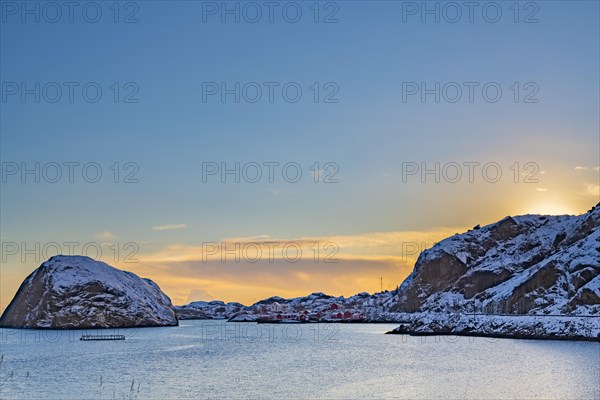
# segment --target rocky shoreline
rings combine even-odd
[[[600,342],[600,316],[559,316],[537,315],[489,315],[467,314],[433,314],[419,313],[417,314],[406,314],[402,323],[387,334],[407,334],[413,336],[432,336],[443,335],[522,339],[551,340],[572,340]]]

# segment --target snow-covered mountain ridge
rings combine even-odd
[[[393,310],[404,312],[469,312],[493,314],[600,315],[600,205],[580,216],[550,216],[528,215],[504,219],[496,223],[445,239],[420,255],[413,271],[401,286]]]
[[[305,296],[287,299],[277,296],[261,300],[248,306],[235,302],[226,303],[216,300],[208,302],[199,301],[175,307],[179,319],[229,319],[233,321],[255,321],[261,319],[275,319],[279,318],[318,322],[392,322],[399,321],[398,313],[393,315],[387,312],[392,304],[394,292],[385,291],[380,293],[370,294],[363,292],[349,297],[328,295],[318,292]]]

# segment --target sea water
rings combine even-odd
[[[600,343],[587,342],[549,341],[457,337],[416,337],[383,334],[397,326],[393,324],[277,324],[231,323],[223,321],[191,320],[174,327],[87,331],[25,330],[0,329],[0,398],[35,399],[85,399],[257,398],[386,399],[429,399],[433,398],[508,399],[600,398]],[[123,341],[79,341],[81,334],[124,334],[127,338]]]

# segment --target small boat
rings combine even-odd
[[[81,342],[82,341],[88,341],[107,340],[125,340],[125,335],[97,335],[85,334],[80,337]]]

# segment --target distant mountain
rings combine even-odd
[[[195,301],[183,306],[177,306],[174,308],[179,319],[205,319],[224,318],[228,318],[232,315],[241,311],[245,307],[241,304],[236,302],[225,303],[222,301],[215,300],[211,301]]]
[[[384,291],[373,295],[363,292],[347,298],[343,296],[336,297],[317,292],[306,296],[287,299],[277,296],[270,297],[259,301],[249,306],[245,306],[236,302],[225,303],[221,301],[198,301],[175,307],[176,312],[179,319],[220,319],[227,318],[233,321],[254,321],[267,317],[274,317],[280,314],[311,321],[332,322],[394,322],[399,320],[399,313],[392,314],[388,312],[392,302],[394,292]]]
[[[114,268],[105,263],[82,256],[65,256],[59,255],[49,259],[26,278],[0,319],[0,327],[21,328],[42,328],[65,329],[105,328],[160,326],[172,326],[178,323],[171,301],[154,282],[148,279],[143,279],[132,273]]]

